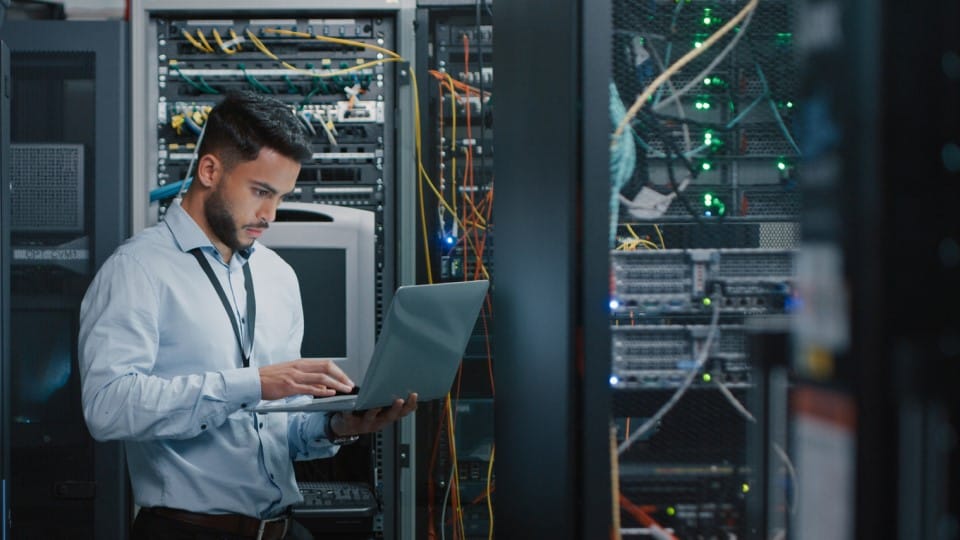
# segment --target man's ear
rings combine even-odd
[[[208,153],[199,158],[196,168],[196,177],[199,181],[201,185],[207,188],[215,188],[219,182],[222,176],[223,168],[222,163],[216,155]]]

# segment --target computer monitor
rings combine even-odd
[[[333,359],[355,381],[360,381],[367,370],[375,339],[375,216],[370,211],[332,205],[287,202],[280,205],[276,220],[262,236],[260,242],[275,251],[292,266],[298,277],[304,311],[304,336],[301,348],[301,356]]]

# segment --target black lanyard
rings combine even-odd
[[[235,315],[232,307],[218,279],[200,248],[195,248],[189,251],[194,255],[215,289],[228,315],[240,349],[243,360],[243,367],[249,367],[249,356],[246,352]],[[251,271],[249,267],[249,260],[243,266],[243,270],[245,282],[247,313],[247,327],[252,351],[256,312],[256,305]]]

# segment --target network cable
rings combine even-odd
[[[720,301],[713,301],[713,312],[709,329],[705,340],[693,366],[682,383],[668,401],[662,405],[658,411],[644,422],[636,431],[625,438],[618,448],[618,455],[622,455],[639,439],[648,433],[679,401],[692,385],[694,380],[708,358],[719,326]]]

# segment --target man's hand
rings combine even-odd
[[[417,393],[411,393],[406,400],[396,399],[391,407],[370,409],[365,411],[343,412],[335,413],[330,420],[330,429],[338,436],[345,436],[376,432],[414,411],[417,406]]]
[[[337,391],[345,393],[349,393],[355,385],[347,376],[333,361],[327,360],[301,358],[287,362],[260,367],[259,372],[261,383],[262,399],[269,400],[278,399],[295,395],[309,395],[324,397],[335,395]]]

